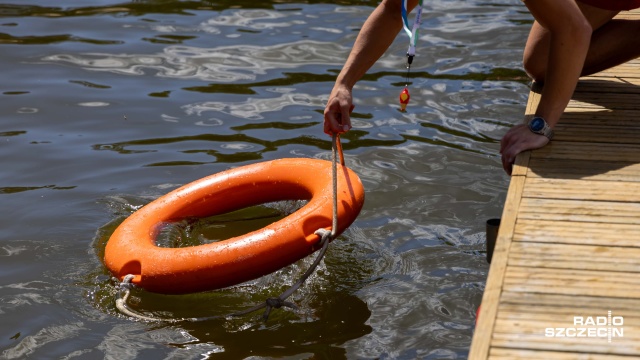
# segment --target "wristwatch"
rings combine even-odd
[[[545,120],[541,117],[535,117],[529,121],[528,126],[531,132],[538,134],[546,136],[550,140],[554,137],[554,132]]]

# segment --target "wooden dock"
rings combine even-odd
[[[640,58],[592,76],[582,78],[557,128],[554,140],[544,148],[519,155],[512,175],[479,316],[468,359],[625,359],[640,358]],[[532,116],[540,95],[535,89],[530,93],[525,118]],[[624,12],[621,16],[640,20],[640,11]]]

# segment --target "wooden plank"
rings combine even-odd
[[[541,158],[540,157],[529,160],[529,170],[527,175],[530,179],[535,177],[556,179],[579,179],[605,181],[609,181],[640,182],[640,163],[628,162],[604,161],[579,160],[573,159]]]
[[[529,93],[528,100],[525,111],[525,116],[524,120],[525,122],[535,115],[535,112],[538,106],[541,96],[541,92],[542,88],[538,84],[534,83]]]
[[[528,165],[530,160],[531,152],[527,151],[522,153],[518,154],[512,168],[512,176],[525,176],[529,169]]]
[[[592,297],[584,296],[578,297],[559,294],[539,293],[527,293],[503,291],[500,301],[502,306],[516,305],[527,306],[545,306],[550,312],[557,308],[562,309],[571,306],[582,309],[585,314],[589,314],[604,310],[613,310],[617,313],[622,312],[624,316],[632,315],[636,317],[640,316],[639,308],[640,310],[640,299],[636,298],[613,298],[604,296]]]
[[[572,325],[574,316],[586,317],[589,316],[593,318],[607,316],[610,310],[612,316],[623,317],[624,324],[636,326],[640,323],[640,316],[637,309],[625,309],[621,310],[611,307],[611,303],[605,304],[597,309],[591,308],[586,309],[571,303],[567,302],[558,304],[554,306],[542,306],[538,304],[511,304],[501,303],[499,310],[499,317],[513,319],[517,319],[521,321],[540,321],[552,323],[558,323],[562,326]],[[606,298],[610,301],[617,301],[616,299]],[[640,336],[640,334],[633,334],[633,336]]]
[[[616,16],[617,19],[636,20],[640,19],[640,11],[636,10],[632,11],[625,11],[621,12],[617,15]]]
[[[592,127],[583,126],[577,127],[573,124],[566,124],[562,123],[557,125],[555,129],[556,135],[554,141],[588,142],[593,144],[604,143],[615,143],[640,144],[640,128],[634,127],[623,128],[619,127],[601,126],[590,126]]]
[[[481,314],[478,318],[472,341],[469,358],[472,359],[486,359],[488,356],[491,338],[488,334],[492,334],[503,283],[508,256],[516,220],[516,216],[523,187],[525,178],[524,176],[513,176],[507,194],[506,202],[503,210],[502,219],[494,250],[492,262],[489,272],[482,300],[483,305]]]
[[[555,221],[551,220],[523,219],[518,219],[514,233],[513,241],[532,241],[546,243],[596,245],[614,247],[640,247],[640,225],[628,224],[596,223],[574,222]]]
[[[621,82],[625,82],[633,84],[639,79],[632,75],[636,74],[634,67],[638,66],[637,65],[637,60],[635,61],[631,61],[625,64],[622,64],[610,69],[594,74],[582,77],[580,80],[592,80],[609,79],[611,78],[619,80]],[[626,76],[630,74],[632,76]]]
[[[514,312],[504,311],[499,311],[495,332],[507,334],[514,332],[510,328],[516,328],[524,334],[531,335],[535,335],[546,338],[548,342],[555,341],[558,337],[545,334],[545,330],[549,328],[576,328],[588,327],[606,329],[610,326],[603,322],[605,325],[600,326],[594,325],[581,325],[582,323],[574,321],[574,317],[580,317],[584,323],[585,317],[590,316],[593,320],[597,316],[607,318],[607,310],[587,315],[579,309],[572,308],[566,310],[567,312],[563,314],[550,314],[542,313],[536,314],[535,318],[520,310]],[[617,335],[615,339],[612,336],[612,342],[616,345],[623,343],[640,343],[640,327],[633,325],[629,325],[629,321],[623,321],[622,326],[615,326],[616,329],[621,330]],[[604,341],[605,346],[608,341],[608,333],[604,338],[594,336],[590,338],[587,336],[570,336],[567,337],[575,337],[574,342],[587,342]],[[615,315],[617,318],[621,315]]]
[[[640,129],[640,124],[637,119],[637,111],[633,110],[622,110],[600,109],[596,110],[588,109],[579,109],[571,110],[571,109],[564,112],[558,125],[572,125],[572,127],[580,127],[603,126],[615,128],[622,127],[629,128]]]
[[[514,331],[508,332],[495,332],[493,344],[495,347],[539,350],[546,351],[571,352],[586,352],[604,355],[612,354],[620,356],[634,356],[640,352],[640,348],[636,339],[616,338],[609,344],[606,339],[602,339],[571,337],[566,337],[548,338],[543,335],[526,333],[529,329],[524,329],[516,327],[518,334]],[[507,323],[504,330],[508,330],[512,325]],[[501,323],[500,330],[503,330]]]
[[[492,347],[490,352],[489,359],[496,360],[511,360],[515,359],[532,360],[631,360],[628,356],[621,355],[601,354],[590,354],[582,352],[570,352],[562,351],[558,352],[541,350],[519,349],[515,349]]]
[[[606,77],[613,77],[613,76],[630,80],[640,78],[640,74],[637,70],[630,66],[621,65],[616,68],[611,69],[603,71],[596,75],[592,75],[591,78]]]
[[[575,160],[606,161],[619,162],[627,162],[640,163],[640,145],[630,144],[607,144],[605,143],[596,145],[584,142],[556,142],[552,141],[546,146],[537,150],[531,154],[531,159],[544,158]]]
[[[528,324],[531,333],[537,333],[544,336],[544,330],[548,327],[584,327],[589,326],[596,327],[600,326],[605,327],[613,326],[614,323],[609,324],[607,319],[608,315],[608,311],[611,311],[611,316],[620,319],[616,326],[625,329],[627,339],[636,339],[640,340],[640,331],[633,331],[630,329],[636,329],[640,330],[638,326],[640,318],[636,316],[629,316],[632,312],[627,312],[619,311],[610,307],[605,307],[588,311],[575,306],[553,307],[537,307],[533,305],[524,306],[520,306],[500,306],[498,316],[498,320],[504,323],[509,322],[523,324]],[[587,325],[584,323],[587,317],[591,317],[591,322]],[[575,321],[577,317],[581,321]],[[600,323],[595,321],[603,321]]]
[[[621,108],[637,109],[640,105],[636,98],[627,93],[623,94],[618,93],[600,92],[582,92],[578,93],[575,93],[568,105],[568,108],[577,107],[592,106],[605,107],[610,109]],[[637,87],[636,85],[628,85],[630,86]]]
[[[640,273],[640,247],[615,247],[596,245],[542,243],[529,241],[525,242],[514,242],[511,246],[508,262],[508,266],[564,269],[590,270],[632,273]]]
[[[608,297],[573,296],[553,294],[531,293],[514,293],[505,289],[498,312],[492,345],[492,349],[499,347],[522,349],[558,350],[563,351],[569,350],[564,346],[571,345],[574,351],[598,351],[610,354],[617,351],[610,346],[627,348],[617,353],[634,354],[638,350],[637,346],[640,342],[640,314],[637,310],[639,305],[639,299],[619,299]],[[623,337],[612,337],[612,343],[607,343],[605,339],[599,338],[575,339],[567,338],[563,339],[545,336],[547,328],[574,327],[574,316],[588,317],[607,316],[607,311],[612,311],[612,316],[623,316],[623,325],[616,328],[623,328]],[[600,348],[594,348],[593,343],[599,341]]]
[[[587,77],[582,78],[585,79],[593,79],[611,77],[617,78],[630,83],[635,83],[640,76],[640,69],[637,67],[640,62],[638,59],[634,59],[625,63],[609,69],[604,70],[596,74],[593,74]]]
[[[512,313],[504,311],[499,314],[494,335],[494,345],[498,347],[545,350],[574,351],[626,355],[635,355],[640,349],[640,327],[623,322],[621,326],[614,325],[594,326],[574,325],[574,317],[577,313],[568,313],[563,316],[556,315],[556,319],[549,316],[539,320],[523,318],[521,316],[522,312]],[[603,328],[599,334],[592,332],[590,337],[587,333],[582,333],[583,336],[576,336],[580,333],[575,328],[587,328],[592,327],[596,332],[598,328]],[[607,311],[586,315],[587,316],[607,316]],[[609,326],[613,330],[610,343],[608,331]],[[561,329],[573,329],[568,333]],[[575,311],[580,309],[569,309],[569,311]],[[566,336],[554,336],[556,334]]]
[[[563,179],[559,178],[555,179],[533,177],[526,180],[523,196],[531,198],[560,199],[590,200],[620,202],[640,202],[640,182],[635,182],[615,181],[617,182],[579,179]]]
[[[503,287],[504,291],[546,293],[582,296],[599,296],[615,298],[640,298],[640,277],[637,273],[615,272],[569,269],[554,269],[514,266],[509,265],[506,271]]]
[[[535,198],[523,198],[520,205],[519,219],[567,221],[602,223],[629,224],[640,224],[640,204],[636,203],[629,203],[594,201],[541,199]]]
[[[611,95],[614,94],[619,98],[623,95],[634,94],[640,94],[640,90],[635,82],[640,83],[640,79],[632,79],[633,82],[617,77],[605,77],[601,76],[596,78],[582,78],[577,84],[574,97],[580,99],[585,94]],[[630,65],[634,67],[640,66],[640,64]]]

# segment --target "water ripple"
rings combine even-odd
[[[43,328],[35,334],[24,337],[18,344],[2,352],[3,357],[11,359],[23,358],[32,354],[38,349],[52,342],[63,341],[77,337],[81,332],[86,329],[80,321],[72,324],[60,325],[54,325]]]
[[[141,76],[150,70],[155,71],[156,76],[185,79],[192,79],[228,83],[242,81],[252,81],[271,70],[295,69],[307,65],[340,65],[344,57],[345,48],[333,43],[310,40],[301,40],[296,42],[265,46],[243,44],[210,48],[204,48],[189,46],[167,46],[161,54],[121,54],[98,53],[76,54],[55,54],[44,57],[42,61],[57,63],[70,63],[89,70]]]
[[[282,13],[274,11],[270,11],[265,9],[243,9],[210,19],[200,25],[201,29],[209,33],[220,33],[218,27],[223,26],[242,27],[247,29],[260,30],[271,29],[279,27],[288,27],[294,24],[304,24],[299,20],[291,20],[292,17],[290,13]]]
[[[106,241],[119,223],[137,209],[186,180],[246,162],[292,156],[329,159],[330,141],[321,131],[323,105],[364,19],[380,1],[368,0],[311,3],[153,0],[123,2],[70,0],[54,3],[34,0],[28,5],[1,4],[0,45],[6,48],[2,60],[7,70],[2,98],[6,115],[0,150],[8,161],[0,193],[10,214],[2,227],[0,309],[5,334],[0,341],[2,356],[50,358],[281,358],[285,357],[434,359],[439,358],[466,358],[477,305],[481,298],[488,265],[479,252],[484,248],[484,218],[500,213],[509,179],[500,171],[498,140],[507,128],[521,119],[528,92],[528,80],[521,67],[522,49],[531,18],[520,0],[491,1],[437,0],[428,2],[410,81],[412,100],[407,113],[397,111],[397,94],[405,84],[406,36],[402,33],[354,90],[353,130],[342,137],[348,166],[358,173],[367,190],[367,201],[355,224],[331,246],[319,269],[293,298],[300,310],[278,310],[267,324],[257,315],[226,322],[211,321],[187,326],[137,323],[119,314],[114,305],[115,283],[102,263]],[[308,267],[310,258],[272,275],[221,291],[174,297],[133,290],[131,306],[145,313],[180,317],[224,314],[251,306],[279,293]],[[38,236],[37,242],[14,240]],[[114,122],[126,113],[128,122]]]
[[[293,94],[284,94],[278,97],[263,98],[255,97],[249,98],[245,101],[241,103],[233,103],[218,101],[212,101],[190,104],[183,106],[183,109],[188,116],[194,114],[199,116],[206,112],[212,111],[227,114],[239,118],[252,120],[263,119],[266,114],[283,110],[286,107],[295,105],[315,108],[319,108],[323,106],[325,101],[320,97],[302,93],[297,93]]]

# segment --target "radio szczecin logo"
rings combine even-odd
[[[614,338],[624,336],[624,320],[622,316],[612,316],[612,312],[608,311],[607,316],[586,316],[573,316],[573,327],[545,328],[545,337],[579,337],[600,338],[607,339],[609,343]]]

